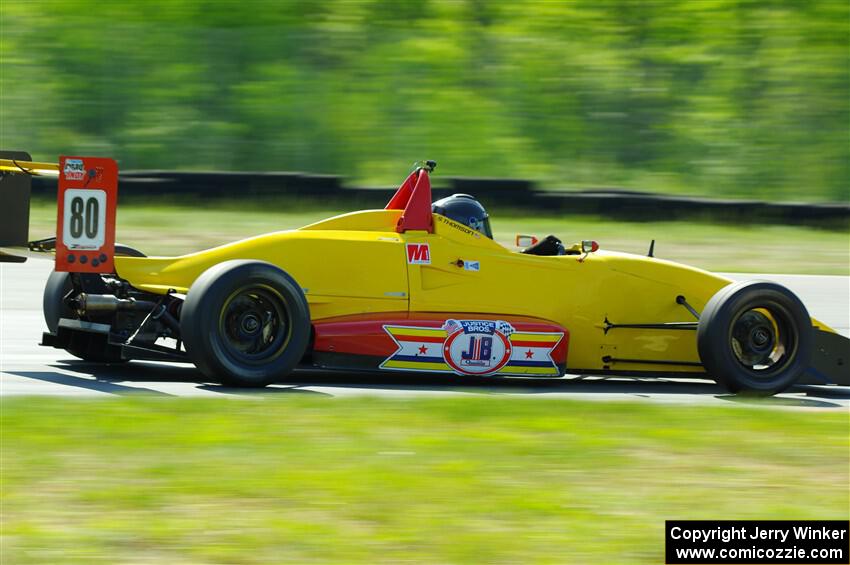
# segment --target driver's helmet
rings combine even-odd
[[[489,220],[489,216],[484,208],[473,196],[466,194],[455,194],[432,203],[432,212],[439,214],[465,225],[483,234],[492,239],[493,237]]]

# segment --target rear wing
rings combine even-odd
[[[115,215],[117,200],[118,167],[113,159],[92,157],[60,157],[59,163],[32,162],[29,153],[0,150],[0,262],[26,262],[27,252],[54,252],[56,262],[55,271],[114,273],[115,231]],[[29,226],[31,183],[31,176],[51,176],[57,178],[57,216],[56,237],[38,241],[29,241]]]
[[[27,259],[2,248],[11,247],[28,246],[29,213],[31,186],[31,175],[25,172],[23,165],[19,168],[16,163],[31,163],[31,157],[27,152],[9,151],[0,151],[0,201],[2,205],[0,213],[0,262],[22,262]]]

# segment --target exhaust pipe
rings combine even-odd
[[[82,293],[70,302],[70,306],[76,310],[82,315],[112,313],[120,310],[127,311],[151,311],[157,304],[153,302],[119,298],[113,295],[106,295]]]

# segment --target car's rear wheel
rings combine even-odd
[[[60,318],[71,318],[74,314],[65,302],[65,297],[69,295],[73,289],[70,273],[53,271],[48,277],[43,294],[43,313],[46,325],[51,333],[56,333]]]
[[[76,318],[75,314],[67,304],[65,299],[74,291],[70,273],[53,271],[49,276],[43,294],[43,313],[46,325],[51,333],[57,333],[60,318]],[[106,335],[75,331],[71,334],[66,350],[74,356],[89,362],[108,363],[122,363],[128,361],[121,358],[114,347],[107,347]],[[95,277],[100,275],[84,273],[83,277]]]
[[[260,261],[239,260],[221,263],[205,271],[191,286],[182,309],[180,323],[181,333],[188,355],[205,376],[232,386],[261,387],[281,379],[289,374],[304,356],[310,337],[310,320],[308,304],[300,287],[292,277],[274,265]]]
[[[786,288],[775,283],[763,281],[746,281],[725,286],[710,299],[700,317],[697,334],[697,342],[700,358],[708,373],[719,383],[732,392],[740,392],[758,395],[769,395],[778,393],[792,385],[808,368],[813,346],[813,332],[810,318],[805,307],[796,295]]]

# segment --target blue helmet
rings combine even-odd
[[[432,213],[437,213],[469,227],[483,234],[493,240],[493,236],[489,220],[489,216],[485,209],[473,196],[466,194],[455,194],[432,203]]]

